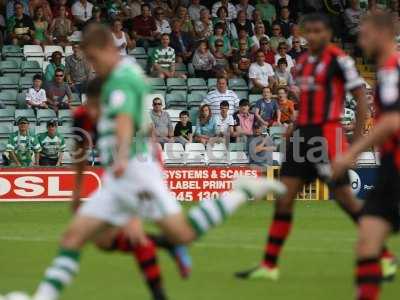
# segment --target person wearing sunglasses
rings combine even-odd
[[[306,52],[306,49],[302,47],[300,38],[295,37],[297,38],[293,38],[292,45],[292,47],[288,53],[288,55],[289,55],[296,61],[302,54]]]
[[[276,52],[278,48],[280,43],[285,42],[286,42],[286,39],[282,36],[282,32],[281,28],[279,24],[275,23],[272,27],[272,34],[270,40],[270,46],[272,50]]]
[[[278,61],[283,58],[284,59],[286,60],[287,64],[287,71],[291,71],[295,64],[295,63],[291,56],[287,54],[288,46],[286,42],[283,42],[279,44],[278,48],[278,52],[275,56],[275,64],[273,65],[278,65]]]
[[[152,121],[156,142],[160,143],[162,146],[166,143],[174,143],[174,131],[171,119],[169,113],[163,110],[162,100],[156,96],[153,100],[152,107],[153,105],[150,115]]]
[[[65,66],[66,65],[62,64],[62,53],[58,51],[54,51],[51,56],[50,64],[46,67],[45,72],[44,78],[46,82],[50,82],[54,80],[55,76],[55,71],[58,69],[65,70]]]
[[[55,72],[55,79],[51,82],[47,84],[46,92],[48,104],[49,108],[51,108],[57,113],[59,109],[68,109],[71,107],[72,99],[72,93],[68,83],[65,82],[64,71],[61,69],[57,69]]]

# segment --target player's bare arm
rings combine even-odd
[[[359,138],[363,136],[363,134],[365,126],[366,116],[368,108],[366,98],[365,88],[364,87],[360,87],[352,91],[352,94],[355,99],[357,103],[356,108],[356,123],[354,133],[354,140],[358,140]]]

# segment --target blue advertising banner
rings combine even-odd
[[[360,198],[364,200],[369,191],[373,189],[375,184],[377,167],[362,167],[360,168],[354,169],[349,171],[350,175],[351,186],[353,190],[353,193],[357,195]]]

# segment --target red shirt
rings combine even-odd
[[[139,35],[147,37],[150,37],[152,32],[156,31],[157,27],[155,21],[153,17],[149,17],[145,20],[143,16],[139,15],[140,16],[136,16],[133,20],[132,29]]]

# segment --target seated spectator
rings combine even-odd
[[[261,125],[265,127],[269,127],[275,125],[281,125],[281,113],[279,109],[279,106],[276,101],[272,99],[271,88],[265,87],[262,92],[262,99],[258,100],[255,105],[255,116],[257,120]]]
[[[200,20],[201,11],[204,9],[208,9],[205,6],[200,4],[200,0],[191,0],[191,3],[189,7],[188,8],[188,13],[190,17],[190,18],[194,23]]]
[[[264,127],[262,124],[256,123],[254,130],[254,134],[249,140],[248,146],[250,163],[262,166],[267,166],[267,165],[271,166],[273,163],[273,157],[272,155],[275,150],[276,152],[276,146],[274,146],[272,138],[265,134],[264,134]]]
[[[259,12],[260,10],[262,20],[267,22],[270,24],[272,24],[276,19],[276,9],[274,5],[269,2],[271,1],[267,0],[260,0],[256,6],[256,8]]]
[[[55,0],[57,1],[53,1],[52,9],[53,19],[59,17],[60,15],[60,11],[62,6],[66,9],[65,14],[68,19],[72,21],[73,19],[71,8],[68,4],[68,0]],[[57,3],[54,3],[55,2]]]
[[[86,0],[78,0],[72,5],[71,9],[75,25],[80,29],[82,29],[85,24],[92,18],[93,6],[91,3]]]
[[[237,12],[244,11],[246,14],[246,18],[249,20],[251,20],[253,16],[253,11],[254,13],[255,8],[253,5],[249,4],[249,0],[241,0],[238,2],[240,3],[236,5],[236,10]]]
[[[281,59],[285,59],[287,63],[287,71],[291,72],[292,68],[293,68],[295,63],[290,55],[287,54],[287,50],[288,46],[287,46],[286,42],[282,42],[284,43],[280,43],[278,48],[278,52],[275,56],[275,65],[277,65],[280,58]]]
[[[212,16],[214,17],[218,17],[218,10],[222,7],[224,7],[226,9],[227,13],[227,19],[231,21],[231,20],[235,19],[237,15],[237,11],[235,6],[227,0],[221,0],[223,1],[218,1],[213,4],[212,9]]]
[[[269,40],[268,34],[267,36],[265,32],[265,27],[263,23],[262,24],[261,22],[256,24],[254,29],[255,33],[252,37],[253,42],[257,50],[258,49],[260,48],[260,43],[261,39],[265,39]]]
[[[237,33],[235,25],[234,25],[228,17],[228,11],[226,7],[225,6],[221,6],[217,11],[217,17],[213,18],[214,27],[217,25],[222,25],[224,28],[225,33],[227,37],[228,38],[232,40],[233,39],[237,39]]]
[[[194,141],[198,143],[201,143],[206,144],[214,138],[216,137],[217,130],[216,125],[215,119],[212,116],[212,112],[209,105],[205,104],[204,104],[200,107],[199,111],[199,115],[198,119],[196,123],[196,129],[194,135]]]
[[[92,12],[92,17],[86,22],[85,27],[89,25],[90,24],[106,24],[106,20],[103,18],[101,8],[97,6],[94,6]],[[129,20],[131,20],[130,18]]]
[[[238,77],[247,78],[250,65],[251,65],[251,53],[249,50],[248,45],[249,44],[244,41],[239,41],[239,49],[235,50],[232,59],[233,73]]]
[[[14,7],[15,11],[15,15],[10,17],[7,21],[7,33],[11,43],[14,45],[18,45],[22,46],[26,44],[33,44],[34,29],[34,25],[32,20],[30,16],[24,14],[24,9],[23,5],[19,2],[15,2]]]
[[[47,100],[49,108],[53,109],[57,113],[59,109],[68,109],[71,107],[72,99],[72,93],[70,88],[68,84],[64,80],[64,71],[61,69],[57,69],[55,72],[55,79],[51,82],[47,84],[46,89]]]
[[[247,43],[247,45],[248,49],[252,52],[254,52],[256,51],[256,47],[254,42],[253,40],[244,29],[241,29],[239,30],[238,39],[233,40],[232,45],[232,46],[234,49],[238,49],[239,47],[239,42],[243,42]]]
[[[291,28],[291,35],[287,40],[287,42],[290,48],[294,47],[293,46],[293,41],[295,38],[299,40],[300,42],[300,46],[304,48],[307,46],[307,41],[301,34],[300,26],[297,24],[293,24]]]
[[[282,88],[278,88],[277,95],[278,93],[278,100],[279,110],[281,114],[281,120],[280,118],[281,123],[287,126],[294,123],[295,117],[295,111],[294,102],[288,99],[288,96],[287,91],[285,88],[281,87]]]
[[[261,12],[257,9],[255,9],[253,13],[252,20],[253,28],[255,28],[256,24],[261,23],[263,24],[265,29],[265,33],[268,35],[271,35],[271,25],[268,21],[264,21],[262,18]]]
[[[150,113],[151,118],[153,125],[155,138],[157,143],[158,141],[163,147],[165,143],[174,143],[174,132],[171,120],[169,114],[165,111],[163,109],[162,103],[161,99],[157,97],[153,99],[153,108]]]
[[[127,34],[123,31],[122,22],[120,19],[114,19],[112,22],[111,26],[112,34],[114,40],[115,46],[119,49],[121,57],[122,56],[126,56],[128,53],[128,51],[136,46],[134,41],[131,40],[128,34]]]
[[[214,28],[214,35],[210,36],[208,41],[212,52],[214,53],[216,50],[216,42],[217,40],[221,40],[223,45],[222,46],[222,50],[224,54],[225,55],[230,56],[232,53],[231,44],[229,39],[225,34],[225,30],[223,25],[221,24],[217,24]]]
[[[141,15],[135,17],[128,26],[129,32],[134,31],[136,34],[137,46],[145,47],[146,49],[153,46],[157,45],[156,37],[157,33],[157,28],[155,20],[151,15],[150,8],[148,4],[142,4],[141,9]]]
[[[27,167],[35,165],[38,165],[39,157],[39,153],[41,148],[36,136],[31,134],[29,128],[29,120],[25,117],[20,117],[17,121],[18,126],[18,130],[10,135],[8,141],[6,148],[6,153],[10,162],[10,165],[20,167]],[[33,155],[35,155],[35,159],[33,162]]]
[[[247,142],[247,138],[253,135],[253,130],[255,119],[254,113],[250,113],[250,105],[248,99],[242,99],[239,103],[239,110],[233,116],[235,123],[234,127],[235,131],[233,136],[236,137],[236,142]]]
[[[190,63],[193,53],[192,46],[193,48],[193,41],[190,35],[186,33],[181,30],[181,22],[176,20],[172,24],[172,33],[170,37],[170,43],[172,48],[174,48],[177,59],[177,62]]]
[[[55,71],[58,69],[60,69],[64,71],[65,67],[62,63],[62,53],[58,51],[54,51],[51,56],[50,64],[46,67],[44,78],[46,82],[50,82],[54,80],[55,76]]]
[[[214,68],[216,64],[216,60],[214,56],[212,54],[208,47],[208,43],[205,41],[201,41],[197,49],[194,54],[192,63],[194,68],[196,77],[201,77],[207,79],[214,76]]]
[[[6,10],[5,19],[7,20],[14,16],[16,14],[15,5],[17,3],[21,4],[23,7],[23,14],[28,15],[29,17],[30,13],[29,10],[28,1],[13,0],[10,0],[6,1]]]
[[[301,46],[301,42],[299,38],[295,37],[292,41],[292,45],[293,45],[291,49],[288,53],[293,59],[295,61],[303,54],[307,51],[306,49]]]
[[[237,18],[233,23],[236,29],[236,31],[238,34],[241,29],[245,30],[251,38],[254,34],[252,24],[247,18],[246,11],[238,11]]]
[[[178,121],[175,127],[174,132],[175,141],[176,143],[180,143],[184,146],[188,143],[192,143],[192,134],[193,136],[192,128],[192,124],[189,120],[189,113],[186,111],[182,111],[179,115],[180,121]]]
[[[280,87],[288,87],[290,88],[295,87],[295,83],[292,75],[287,69],[287,62],[285,58],[280,58],[277,63],[277,67],[275,71],[275,81],[277,86]]]
[[[222,101],[220,104],[220,113],[214,116],[216,125],[216,133],[219,138],[218,142],[224,142],[229,143],[230,138],[234,136],[234,127],[235,123],[232,115],[229,114],[229,102],[227,101]]]
[[[33,78],[33,85],[28,91],[26,95],[26,99],[27,105],[28,107],[33,109],[48,108],[47,101],[46,93],[44,89],[42,87],[42,77],[40,74],[36,74]]]
[[[42,46],[47,45],[51,43],[51,39],[49,35],[49,24],[46,20],[44,16],[43,8],[42,7],[38,7],[35,11],[33,20],[34,26],[34,43]]]
[[[157,48],[153,51],[153,56],[152,58],[153,64],[151,67],[152,76],[162,78],[169,78],[176,77],[175,68],[175,50],[169,46],[170,39],[168,34],[163,34],[161,40],[161,46]]]
[[[290,18],[290,11],[288,7],[287,6],[280,8],[279,16],[278,20],[275,21],[275,23],[280,25],[282,31],[282,35],[285,39],[289,38],[291,32],[291,28],[293,25],[294,24]]]
[[[53,18],[53,14],[49,3],[47,0],[30,0],[29,3],[29,12],[30,16],[35,16],[35,15],[37,12],[38,8],[42,8],[43,16],[44,20],[49,24],[51,23]]]
[[[230,55],[225,54],[223,50],[224,45],[222,40],[216,40],[215,43],[214,48],[216,49],[212,53],[214,57],[216,62],[215,65],[215,73],[216,77],[223,77],[230,78],[232,73],[232,70],[231,70],[229,61]]]
[[[39,161],[39,166],[62,166],[63,152],[67,151],[66,150],[66,146],[65,141],[63,136],[57,132],[57,127],[58,123],[56,119],[52,119],[47,122],[47,131],[38,135],[38,140],[40,144],[41,149]]]
[[[200,18],[199,20],[194,22],[195,39],[198,41],[203,40],[207,40],[212,36],[214,32],[214,28],[212,20],[211,20],[209,11],[206,7],[200,11]]]
[[[67,10],[66,11],[66,6],[62,5],[59,9],[59,14],[60,15],[55,18],[54,18],[51,24],[49,32],[53,39],[53,42],[58,45],[63,46],[67,45],[69,43],[68,38],[72,33],[72,23],[70,19],[69,20],[66,14]]]
[[[359,0],[351,0],[350,2],[349,0],[350,6],[344,10],[344,22],[346,27],[347,37],[349,42],[354,42],[357,40],[357,36],[358,36],[361,19],[363,15],[363,11],[361,9],[359,4]]]
[[[266,87],[272,87],[274,83],[274,73],[273,69],[271,65],[265,62],[265,56],[263,50],[258,50],[256,56],[256,62],[252,63],[249,69],[249,76],[250,88],[252,93],[260,93]]]
[[[286,43],[286,39],[282,36],[281,28],[279,24],[273,24],[272,27],[272,35],[269,42],[270,42],[270,46],[273,51],[276,52],[278,48],[281,43]]]
[[[217,85],[215,90],[209,92],[203,101],[203,105],[205,104],[209,106],[213,115],[219,114],[220,110],[220,105],[222,101],[227,101],[229,105],[229,115],[233,115],[233,114],[238,108],[240,100],[234,91],[228,89],[228,80],[224,77],[219,77],[217,80]]]
[[[155,0],[151,1],[144,1],[150,4],[150,10],[154,12],[157,8],[162,8],[168,19],[174,17],[174,11],[171,7],[171,3],[167,1],[161,0]],[[140,2],[142,2],[141,0]]]
[[[83,54],[80,48],[79,44],[75,44],[72,46],[73,54],[67,57],[65,61],[65,76],[66,80],[70,86],[72,92],[77,93],[81,96],[85,92],[87,83],[92,76],[92,70],[89,64]]]
[[[264,54],[265,58],[265,62],[271,65],[271,66],[275,64],[275,52],[270,48],[269,41],[267,38],[261,38],[260,41],[260,46],[259,50],[261,50]],[[253,56],[253,61],[256,61],[257,51]]]
[[[165,16],[165,13],[163,9],[159,7],[157,7],[154,14],[157,31],[158,38],[161,39],[161,36],[164,34],[169,34],[173,31],[171,31],[171,27],[168,21]]]
[[[192,39],[194,36],[194,30],[192,20],[191,20],[186,7],[181,5],[182,6],[178,6],[176,10],[176,16],[174,19],[174,21],[179,21],[181,26],[180,27],[182,32],[188,34]]]
[[[142,1],[140,0],[130,0],[125,2],[124,11],[124,13],[127,19],[132,19],[141,14],[141,7]]]

